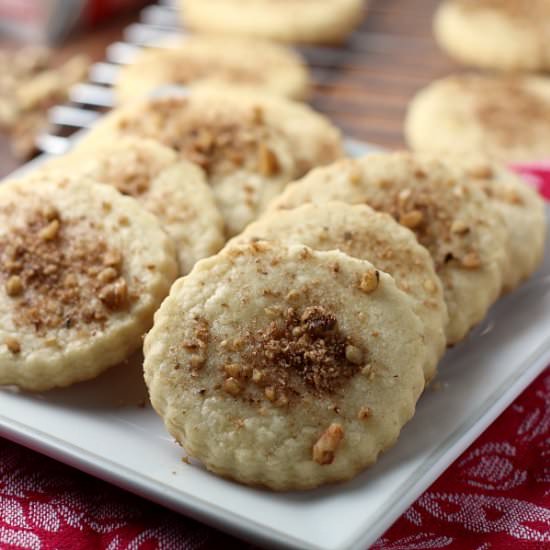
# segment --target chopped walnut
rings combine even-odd
[[[223,386],[223,390],[227,393],[233,396],[237,396],[241,391],[241,387],[238,381],[234,378],[231,377],[224,381]]]
[[[424,216],[422,212],[418,210],[411,210],[400,215],[399,219],[399,223],[410,229],[414,229],[421,225],[424,219]]]
[[[359,286],[360,290],[366,293],[372,293],[377,289],[379,285],[380,275],[379,270],[371,269],[365,273],[364,273],[360,281]]]
[[[104,269],[98,274],[98,279],[100,283],[105,284],[110,282],[114,280],[118,277],[118,273],[117,270],[111,267],[108,267]]]
[[[104,303],[107,308],[111,310],[117,310],[125,307],[128,299],[128,291],[126,282],[122,277],[112,283],[107,285],[100,290],[99,295],[100,300]]]
[[[17,275],[12,275],[7,281],[5,285],[6,292],[8,296],[13,297],[21,295],[23,291],[23,284],[21,278]]]
[[[258,169],[261,174],[267,177],[275,175],[279,170],[279,163],[277,157],[273,151],[263,143],[260,143],[258,149]]]
[[[228,376],[235,378],[239,378],[244,372],[243,368],[239,364],[235,363],[231,363],[224,366],[224,370]]]
[[[241,394],[244,400],[261,391],[261,396],[277,406],[285,406],[289,400],[311,390],[328,394],[337,392],[346,381],[357,373],[363,360],[366,356],[366,352],[353,345],[339,331],[336,317],[320,306],[313,306],[304,309],[300,316],[292,307],[280,314],[281,319],[274,320],[264,329],[254,332],[248,332],[243,340],[241,352],[240,370],[228,364],[223,369],[226,377],[238,379],[243,389]]]
[[[479,256],[476,252],[471,252],[465,255],[462,259],[462,266],[468,269],[478,269],[481,265],[481,260]]]
[[[60,227],[59,220],[55,219],[50,222],[47,226],[40,230],[39,237],[44,240],[52,240],[56,238],[58,234]]]
[[[459,235],[467,233],[469,230],[469,228],[467,224],[460,220],[456,220],[452,223],[451,228],[451,232]]]
[[[313,446],[312,455],[314,461],[321,465],[328,465],[333,463],[336,452],[341,443],[344,438],[344,431],[341,425],[337,423],[333,423],[329,427],[321,436]]]
[[[20,342],[16,339],[12,337],[8,336],[9,337],[6,337],[4,341],[6,346],[11,353],[15,355],[15,354],[19,354],[21,351],[21,347]]]

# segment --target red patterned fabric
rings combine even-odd
[[[374,546],[374,550],[495,550],[499,549],[530,550],[550,549],[550,367],[493,424],[411,507]],[[248,548],[246,544],[125,492],[0,438],[0,549],[65,550],[95,549],[120,550],[187,550]],[[550,165],[516,166],[518,172],[528,176],[545,197],[550,198]]]
[[[547,369],[516,401],[417,501],[375,545],[375,550],[463,550],[488,550],[492,549],[537,550],[550,547],[550,369]],[[93,548],[113,550],[185,550],[247,548],[245,544],[56,462],[0,439],[0,549],[73,550]]]

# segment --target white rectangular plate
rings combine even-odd
[[[142,407],[146,394],[139,365],[114,368],[96,380],[70,388],[37,395],[0,391],[0,434],[6,437],[168,507],[231,533],[264,545],[328,550],[363,549],[374,542],[450,464],[513,400],[550,362],[550,257],[548,253],[543,268],[524,286],[495,305],[484,323],[475,330],[466,341],[448,353],[440,367],[438,390],[427,390],[419,403],[417,413],[404,430],[398,443],[375,466],[348,483],[304,493],[277,494],[245,487],[217,478],[199,467],[182,462],[182,452],[166,433],[161,422],[149,405]],[[348,152],[355,155],[367,151],[366,146],[350,142]]]

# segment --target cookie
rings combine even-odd
[[[281,46],[260,40],[196,35],[187,37],[179,42],[167,44],[165,48],[148,49],[139,54],[132,63],[123,67],[119,74],[115,89],[117,100],[121,103],[146,95],[164,85],[178,84],[188,86],[198,83],[219,87],[236,86],[255,88],[293,99],[303,99],[307,97],[310,85],[308,72],[302,59],[291,50]]]
[[[129,137],[123,137],[116,140],[107,141],[90,153],[83,150],[48,162],[38,173],[56,172],[78,180],[84,178],[112,185],[125,195],[133,196],[149,211],[155,214],[174,242],[178,256],[181,275],[188,273],[198,260],[216,253],[225,243],[224,222],[211,189],[207,184],[204,173],[195,165],[182,159],[172,150],[152,140]]]
[[[210,471],[246,484],[265,486],[275,490],[305,489],[350,478],[377,460],[377,456],[395,442],[402,426],[411,418],[424,383],[425,348],[420,321],[412,311],[412,300],[397,288],[392,278],[365,261],[354,259],[338,251],[318,252],[303,246],[260,242],[249,245],[231,245],[213,257],[199,262],[189,276],[178,281],[156,315],[155,322],[144,343],[144,372],[152,403],[168,429],[189,455],[200,460]]]
[[[45,176],[39,183],[34,179],[11,181],[0,186],[0,300],[2,311],[0,318],[0,385],[15,385],[28,390],[40,391],[89,379],[126,358],[140,347],[143,334],[151,327],[154,312],[168,292],[177,272],[175,254],[171,240],[165,235],[155,217],[144,210],[134,199],[123,196],[109,185],[81,183]]]
[[[202,89],[193,91],[188,97],[165,97],[143,101],[120,108],[106,117],[85,137],[80,146],[88,150],[105,140],[126,136],[136,136],[154,139],[176,150],[180,156],[197,164],[204,169],[225,221],[228,237],[237,234],[263,211],[271,200],[283,190],[287,183],[306,173],[314,166],[326,164],[343,155],[340,132],[325,118],[304,105],[270,95],[247,93],[225,90]]]
[[[312,0],[283,2],[279,0],[179,0],[184,25],[194,31],[264,38],[291,43],[341,43],[363,20],[366,4],[365,0],[325,0],[320,4]]]
[[[406,139],[413,150],[440,155],[449,153],[483,155],[504,163],[530,161],[547,159],[550,146],[550,128],[546,122],[550,114],[550,79],[543,77],[504,77],[465,74],[448,77],[435,82],[417,94],[409,106],[405,127]]]
[[[504,271],[509,267],[506,252],[506,234],[500,215],[477,186],[464,178],[454,177],[452,170],[436,160],[419,158],[407,153],[369,155],[361,159],[341,161],[329,167],[315,170],[300,181],[290,184],[282,195],[273,202],[270,209],[290,209],[307,202],[320,203],[335,200],[356,204],[367,204],[376,210],[388,213],[415,233],[418,241],[430,251],[438,275],[441,279],[449,315],[449,323],[446,330],[448,344],[453,344],[463,339],[470,329],[484,318],[488,309],[501,293]]]
[[[366,205],[351,205],[340,202],[328,202],[323,204],[306,204],[291,210],[284,210],[266,214],[257,221],[249,225],[242,234],[234,238],[232,242],[246,243],[261,240],[303,244],[315,250],[339,250],[355,258],[366,260],[393,277],[398,288],[407,293],[414,301],[414,311],[424,325],[424,340],[428,349],[424,372],[427,382],[434,377],[438,363],[446,348],[445,328],[448,321],[447,308],[444,301],[441,283],[435,272],[433,262],[427,250],[417,242],[414,234],[385,213],[376,212]]]
[[[509,71],[542,71],[550,68],[550,46],[547,41],[550,30],[550,4],[545,0],[532,0],[525,2],[514,0],[446,0],[439,5],[434,22],[434,31],[438,44],[452,57],[461,62],[472,66]]]
[[[507,254],[509,258],[509,266],[504,275],[503,287],[504,292],[510,292],[531,275],[541,264],[544,256],[546,233],[546,216],[544,202],[537,192],[527,184],[518,176],[501,165],[488,162],[483,159],[466,159],[462,157],[453,161],[454,166],[459,170],[463,170],[471,180],[479,185],[494,206],[501,214],[507,234]]]

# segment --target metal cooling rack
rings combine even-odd
[[[405,10],[398,0],[373,0],[364,24],[352,34],[344,47],[301,46],[297,48],[309,65],[315,90],[311,102],[314,107],[331,117],[346,133],[386,144],[400,141],[401,120],[408,97],[444,65],[433,54],[433,45],[424,33],[413,33],[410,21],[420,14]],[[121,66],[131,63],[141,48],[160,44],[170,38],[185,36],[187,30],[182,26],[175,0],[159,0],[156,4],[146,7],[140,12],[138,21],[124,29],[123,40],[112,44],[106,50],[106,59],[91,66],[88,82],[76,85],[70,90],[68,103],[53,107],[49,112],[50,129],[37,137],[37,145],[40,150],[52,154],[63,154],[71,145],[73,132],[91,127],[104,112],[114,106],[113,86]],[[424,0],[425,8],[429,9],[435,0]],[[368,25],[372,20],[376,20],[374,25]]]

